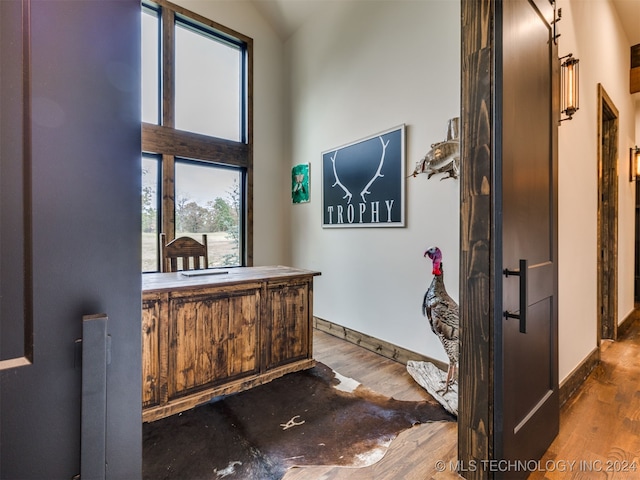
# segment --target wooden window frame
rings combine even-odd
[[[189,159],[225,166],[240,168],[244,173],[244,182],[240,187],[243,204],[241,232],[241,265],[253,266],[253,66],[253,39],[184,8],[164,0],[155,0],[151,3],[160,8],[161,52],[161,116],[159,125],[142,122],[142,152],[162,155],[161,188],[161,217],[160,226],[169,241],[175,238],[175,168],[176,158]],[[246,55],[245,111],[243,116],[245,123],[244,140],[238,142],[176,129],[174,105],[175,91],[175,45],[174,41],[176,17],[182,17],[210,28],[224,36],[228,36],[244,44]]]

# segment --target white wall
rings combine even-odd
[[[250,2],[229,0],[177,0],[179,4],[252,37],[255,41],[254,108],[255,141],[254,256],[256,265],[282,263],[323,272],[315,281],[315,315],[441,360],[447,359],[420,312],[421,298],[432,277],[429,262],[421,256],[428,246],[437,245],[444,251],[447,290],[458,299],[459,181],[421,177],[406,179],[406,228],[321,229],[321,152],[403,123],[407,125],[407,175],[432,144],[445,138],[447,120],[459,114],[460,9],[458,0],[399,0],[326,2],[320,13],[283,44]],[[610,0],[558,0],[563,11],[559,55],[571,52],[581,61],[581,107],[571,122],[563,122],[559,132],[559,281],[559,377],[562,382],[597,346],[597,84],[602,84],[620,112],[619,175],[619,323],[633,310],[634,216],[635,185],[627,181],[628,148],[638,143],[637,109],[628,89],[629,46]],[[292,206],[289,192],[291,165],[311,162],[311,203]]]
[[[618,322],[622,321],[633,310],[634,223],[635,185],[628,181],[628,151],[635,141],[635,108],[629,89],[630,50],[618,18],[609,0],[560,0],[558,5],[563,11],[560,27],[559,54],[563,56],[571,52],[580,60],[580,109],[571,121],[563,122],[559,130],[559,273],[560,277],[559,306],[559,377],[561,381],[596,347],[597,329],[597,206],[598,180],[597,137],[598,120],[597,87],[600,82],[619,111],[619,158],[618,165],[619,181]]]
[[[174,0],[172,2],[254,39],[254,96],[253,100],[254,114],[254,212],[253,216],[254,236],[254,265],[290,264],[289,248],[288,209],[290,196],[287,173],[291,171],[285,160],[285,128],[284,121],[285,93],[284,51],[282,41],[251,3],[245,0]]]
[[[407,127],[406,156],[407,176],[435,142],[445,140],[447,119],[460,115],[460,6],[457,0],[435,1],[395,1],[361,1],[327,2],[321,13],[295,33],[286,44],[290,68],[290,165],[311,162],[311,203],[290,206],[293,266],[322,271],[315,281],[314,314],[319,317],[444,361],[444,351],[421,313],[422,298],[432,278],[430,261],[423,258],[424,250],[433,245],[439,246],[444,254],[445,283],[451,296],[458,299],[459,201],[459,181],[437,177],[427,180],[426,175],[406,179],[406,228],[345,228],[325,229],[321,228],[321,152],[404,123]]]

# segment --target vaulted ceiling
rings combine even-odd
[[[282,40],[286,40],[308,19],[317,11],[331,1],[337,0],[252,0],[256,7],[276,31]]]
[[[622,24],[631,46],[640,44],[640,0],[611,0],[618,13],[618,15]]]
[[[278,33],[282,40],[286,40],[306,21],[311,18],[314,14],[330,2],[340,0],[252,0],[256,7]],[[629,40],[629,46],[640,44],[640,0],[611,0],[620,18],[621,23]],[[375,0],[363,0],[367,1],[377,1]]]

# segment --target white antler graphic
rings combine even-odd
[[[379,138],[382,144],[382,153],[379,165],[376,172],[372,178],[369,182],[363,189],[360,193],[362,199],[366,204],[365,194],[372,194],[368,190],[377,178],[383,177],[385,176],[380,173],[383,166],[387,147],[389,143],[389,139],[385,142],[381,135]]]
[[[337,154],[338,152],[336,151],[331,158],[332,163],[333,167],[333,171],[336,181],[332,186],[333,187],[337,186],[336,185],[340,186],[345,193],[345,196],[342,198],[348,198],[347,203],[351,202],[352,195],[348,189],[340,182],[336,169],[335,161],[336,161]]]

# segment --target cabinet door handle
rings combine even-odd
[[[526,317],[528,302],[527,275],[528,267],[528,261],[525,259],[520,259],[519,264],[519,270],[513,270],[505,269],[503,272],[505,277],[514,276],[519,276],[519,313],[514,313],[510,311],[504,311],[503,316],[506,318],[510,318],[519,319],[519,331],[522,333],[526,333]]]

